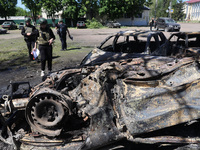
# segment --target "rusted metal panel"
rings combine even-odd
[[[148,132],[160,129],[199,118],[200,116],[200,70],[197,63],[196,63],[190,59],[186,58],[174,63],[173,62],[168,66],[167,61],[163,61],[159,64],[160,60],[155,59],[154,62],[158,66],[154,66],[154,73],[148,73],[152,68],[151,63],[145,61],[141,64],[138,70],[128,74],[127,78],[118,80],[118,85],[121,91],[119,95],[122,95],[116,99],[119,109],[121,116],[120,116],[127,127],[129,131],[132,135]],[[136,72],[142,71],[144,75],[139,76]],[[157,80],[153,80],[155,76]],[[136,66],[131,66],[132,69]]]

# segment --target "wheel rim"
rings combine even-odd
[[[59,98],[54,95],[46,94],[41,94],[43,95],[38,95],[32,98],[27,105],[26,110],[26,118],[28,123],[29,123],[33,130],[45,135],[50,136],[54,136],[59,135],[62,129],[62,126],[61,126],[64,115],[68,115],[68,111],[64,111],[64,109],[61,103],[59,103]]]

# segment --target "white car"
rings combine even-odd
[[[78,21],[77,24],[77,28],[85,28],[86,26],[85,22],[83,21]]]

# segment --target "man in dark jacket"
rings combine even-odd
[[[153,25],[154,27],[154,18],[152,18],[149,23],[150,27],[151,32],[152,30]]]
[[[33,46],[34,47],[36,40],[37,28],[36,30],[35,26],[31,25],[31,19],[28,17],[25,19],[26,23],[25,27],[22,29],[21,33],[24,37],[25,42],[26,41],[28,49],[29,54],[29,58],[31,62],[33,59],[33,55],[31,54],[32,50]]]
[[[59,19],[59,21],[56,27],[57,31],[57,33],[59,36],[62,46],[61,52],[62,51],[67,50],[67,45],[66,40],[67,32],[69,37],[71,39],[73,39],[71,36],[69,31],[66,25],[67,24],[64,24],[62,19]]]

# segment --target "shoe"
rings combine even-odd
[[[45,74],[45,72],[43,71],[41,71],[41,76],[42,78]]]
[[[64,51],[64,49],[59,50],[62,51]]]
[[[51,74],[52,73],[50,69],[48,72],[48,74]]]

